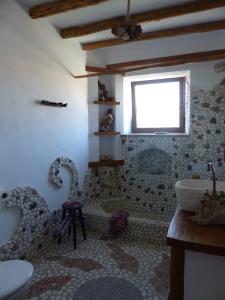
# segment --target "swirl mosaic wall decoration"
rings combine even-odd
[[[7,192],[0,192],[0,202],[4,207],[9,208],[19,208],[20,212],[20,219],[16,230],[11,240],[5,244],[0,247],[0,260],[6,260],[10,259],[23,258],[27,253],[29,248],[35,239],[36,240],[42,236],[49,224],[51,217],[46,201],[42,198],[34,188],[27,186],[29,187],[19,188],[19,187],[11,191]]]
[[[71,159],[64,157],[58,157],[51,165],[49,171],[49,178],[50,182],[56,186],[56,187],[61,188],[63,184],[63,180],[60,176],[60,167],[64,167],[68,169],[71,175],[71,181],[70,192],[68,198],[68,200],[74,200],[80,197],[81,196],[81,192],[79,190],[79,182],[78,173],[76,168],[75,165]]]

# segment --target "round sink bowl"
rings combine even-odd
[[[175,187],[176,194],[178,206],[179,208],[192,212],[196,211],[196,210],[199,206],[204,193],[207,189],[211,194],[213,184],[212,180],[189,179],[188,179],[187,180],[183,180],[176,182]],[[225,192],[225,182],[221,181],[216,181],[216,188],[217,192],[221,191]]]

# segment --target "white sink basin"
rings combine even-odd
[[[207,190],[210,192],[212,191],[212,187],[213,185],[212,180],[189,179],[188,179],[187,180],[183,180],[176,182],[175,187],[176,194],[177,198],[178,207],[191,212],[195,211],[199,206],[201,200],[205,191]],[[224,191],[225,193],[225,182],[221,181],[216,181],[216,190],[217,192]]]

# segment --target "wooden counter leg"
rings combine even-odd
[[[183,248],[175,247],[171,247],[171,253],[170,274],[170,295],[169,300],[183,300],[184,298],[184,250]]]

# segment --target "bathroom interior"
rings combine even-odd
[[[1,0],[0,5],[0,258],[0,300],[36,299],[63,300],[113,299],[152,300],[225,300],[225,255],[225,47],[225,1],[181,0],[135,0],[129,1],[103,0],[93,1]],[[113,35],[120,25],[130,23],[130,14],[143,16],[134,18],[138,36],[129,40]],[[152,82],[157,87],[158,110],[149,106]],[[153,117],[164,124],[149,129]],[[165,85],[171,83],[177,88],[175,94]],[[174,123],[178,119],[179,126],[165,126],[166,121]],[[138,101],[139,86],[144,89]],[[145,122],[147,126],[137,125]]]

